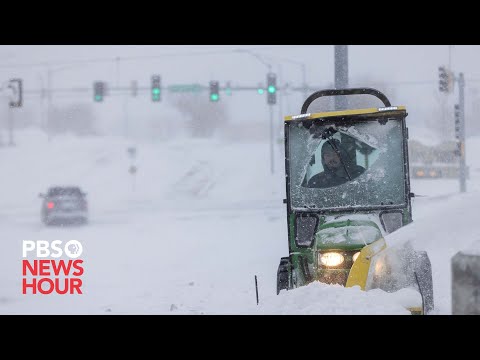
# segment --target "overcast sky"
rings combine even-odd
[[[297,86],[302,83],[302,64],[305,65],[308,85],[326,87],[334,82],[334,45],[328,45],[204,45],[154,45],[150,46],[124,45],[105,46],[101,45],[60,45],[56,46],[2,45],[0,49],[0,79],[4,82],[13,77],[24,78],[26,90],[35,90],[47,85],[47,73],[45,63],[51,63],[53,88],[92,87],[94,80],[105,80],[111,85],[128,86],[133,79],[137,80],[140,86],[149,86],[151,74],[161,74],[163,85],[196,83],[207,85],[210,80],[219,80],[222,86],[228,80],[234,85],[256,85],[265,81],[268,62],[279,78],[279,84],[288,83]],[[349,85],[360,86],[367,80],[380,82],[394,89],[390,95],[393,104],[407,106],[410,114],[421,118],[435,106],[438,96],[438,69],[440,65],[450,66],[455,73],[463,72],[466,80],[466,107],[470,106],[475,90],[480,84],[480,45],[350,45],[348,49],[349,73]],[[235,121],[246,121],[245,117],[259,120],[269,116],[265,99],[253,93],[234,94],[229,100],[229,109]],[[301,93],[293,93],[277,108],[276,117],[298,113],[303,99]],[[104,108],[122,115],[122,107],[118,100],[109,99],[107,104],[101,104]],[[84,94],[76,98],[56,98],[54,102],[69,101],[93,102],[90,95]],[[144,103],[134,111],[145,112],[147,105],[152,112],[151,104]],[[70,67],[58,63],[83,61]],[[249,52],[239,52],[235,50],[248,48]],[[458,98],[454,93],[452,99]]]
[[[282,71],[293,80],[300,79],[300,66],[291,62],[305,63],[310,81],[320,83],[333,79],[333,45],[254,45],[250,46],[222,45],[164,45],[141,46],[129,45],[116,45],[112,46],[96,45],[61,45],[57,46],[1,45],[0,50],[1,64],[17,65],[50,62],[108,59],[113,61],[88,64],[71,70],[58,77],[58,81],[73,79],[80,81],[86,75],[97,76],[102,75],[107,80],[114,80],[116,75],[115,58],[121,58],[120,80],[128,81],[132,76],[147,77],[153,71],[163,74],[165,78],[172,81],[201,80],[213,77],[220,78],[257,81],[259,72],[262,81],[265,67],[261,62],[248,54],[235,52],[234,49],[248,49],[256,52],[274,65],[283,62]],[[452,68],[456,72],[464,72],[469,77],[480,78],[478,63],[480,59],[480,46],[419,45],[349,45],[349,67],[351,80],[367,75],[393,81],[437,80],[438,65],[448,65],[450,57]],[[9,68],[12,73],[20,75],[26,73],[25,68]],[[158,58],[142,59],[127,59],[142,56],[158,56]],[[210,51],[212,55],[200,55]],[[282,57],[293,62],[282,61]]]

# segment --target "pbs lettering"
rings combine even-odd
[[[22,245],[22,251],[23,259],[33,255],[37,258],[32,260],[22,259],[22,294],[41,294],[46,295],[54,293],[62,295],[67,294],[82,294],[82,281],[81,277],[84,273],[83,260],[79,259],[83,251],[82,244],[76,240],[71,240],[67,242],[62,246],[62,241],[56,240],[51,242],[42,240],[37,241],[25,240]],[[59,259],[65,254],[68,259]]]

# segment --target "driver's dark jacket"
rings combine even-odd
[[[324,171],[312,176],[308,182],[306,187],[317,188],[324,188],[336,186],[350,181],[345,170],[344,166],[342,164],[335,172],[331,169],[324,165]],[[365,170],[363,167],[356,164],[348,164],[347,162],[346,166],[351,179],[353,180],[364,172]]]

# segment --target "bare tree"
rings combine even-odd
[[[91,104],[79,104],[73,104],[63,108],[56,108],[51,112],[50,117],[49,125],[52,132],[58,133],[71,132],[78,135],[85,135],[94,134],[95,116]]]
[[[183,115],[188,118],[187,127],[193,137],[211,137],[217,129],[221,127],[228,122],[226,104],[220,101],[214,103],[209,101],[208,97],[205,97],[200,94],[190,93],[183,93],[179,94],[170,95],[169,99],[174,107]]]

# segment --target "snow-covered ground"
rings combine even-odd
[[[235,143],[219,140],[174,139],[167,141],[134,144],[122,138],[109,137],[79,138],[71,136],[58,137],[49,143],[43,133],[33,130],[16,132],[16,146],[0,148],[1,177],[0,184],[0,314],[327,314],[408,314],[405,307],[412,295],[405,291],[390,295],[377,289],[368,293],[355,288],[314,284],[276,296],[276,272],[280,257],[288,255],[286,213],[282,200],[285,196],[282,147],[277,146],[275,157],[275,173],[271,175],[268,143]],[[457,180],[412,180],[412,191],[420,196],[413,200],[414,223],[390,235],[393,239],[411,239],[420,247],[426,248],[432,261],[436,314],[450,314],[450,258],[458,251],[466,248],[480,237],[480,228],[476,226],[476,212],[480,199],[480,161],[467,156],[471,177],[467,185],[468,193],[460,194]],[[77,239],[84,245],[83,295],[21,295],[22,240],[67,240]],[[54,184],[79,184],[88,194],[91,216],[89,226],[45,227],[40,222],[40,201],[38,194]],[[480,138],[472,138],[467,143],[468,155],[480,152]],[[138,155],[132,160],[126,150],[136,145]],[[258,278],[259,306],[256,302],[254,275]],[[127,171],[133,163],[139,168],[135,177]]]

